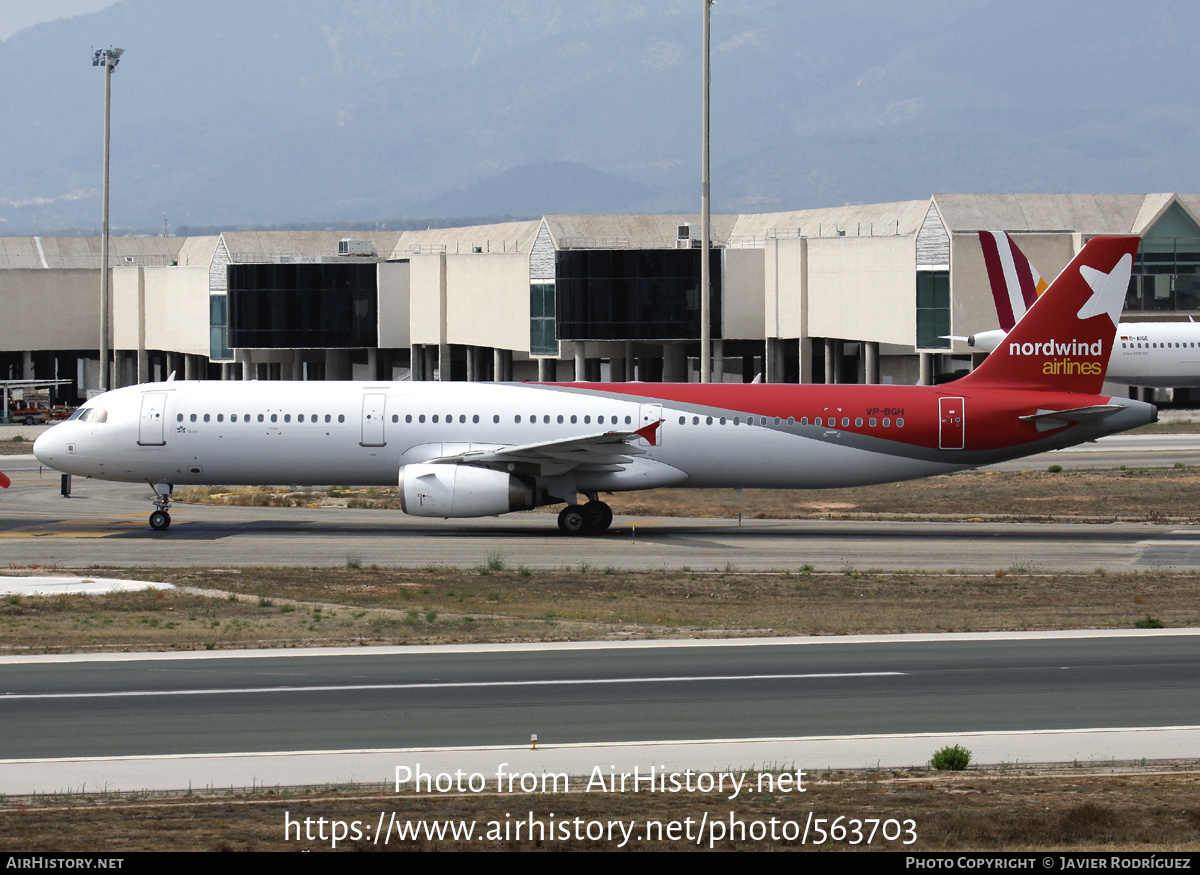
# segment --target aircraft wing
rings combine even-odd
[[[524,473],[542,476],[554,476],[580,470],[591,472],[619,471],[635,457],[646,454],[646,449],[634,443],[641,438],[653,446],[657,444],[657,432],[662,420],[635,431],[613,431],[538,443],[488,449],[471,450],[430,460],[430,464],[460,464],[484,467],[504,467]]]

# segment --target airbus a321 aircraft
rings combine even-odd
[[[886,385],[564,384],[245,382],[167,382],[121,388],[94,398],[68,421],[45,432],[33,447],[39,461],[62,472],[101,479],[149,483],[156,494],[151,527],[166,530],[172,488],[182,484],[399,484],[401,507],[410,515],[445,518],[483,517],[565,502],[558,524],[566,534],[600,533],[611,524],[612,513],[599,494],[660,487],[815,488],[876,484],[951,472],[1088,441],[1156,420],[1156,408],[1143,402],[1099,395],[1138,240],[1116,237],[1092,239],[994,353],[977,370],[956,382],[935,387]]]
[[[1116,342],[1109,362],[1107,380],[1126,385],[1171,388],[1200,387],[1200,323],[1190,322],[1154,322],[1118,323]],[[982,231],[979,235],[1001,328],[961,338],[970,346],[989,352],[996,348],[1048,285],[1007,233]]]

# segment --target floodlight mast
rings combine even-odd
[[[109,317],[109,207],[111,75],[116,67],[124,49],[110,47],[106,49],[94,49],[93,54],[93,66],[103,66],[105,71],[105,98],[104,121],[102,209],[101,262],[101,333],[99,390],[103,392],[109,389],[109,338],[110,332]]]
[[[711,9],[714,0],[702,0],[704,8],[703,47],[702,172],[701,271],[701,318],[700,381],[708,384],[712,379],[712,369],[710,244],[711,230],[710,195],[710,26]]]

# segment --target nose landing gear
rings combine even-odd
[[[156,510],[149,516],[149,526],[156,531],[165,531],[171,525],[171,518],[168,511],[171,505],[171,496],[173,492],[173,484],[160,483],[153,485],[155,496],[154,503]]]

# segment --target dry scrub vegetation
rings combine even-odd
[[[49,798],[0,800],[0,846],[25,851],[258,850],[325,850],[329,843],[284,842],[284,816],[377,821],[381,812],[396,812],[398,820],[469,820],[485,831],[487,822],[554,814],[555,820],[588,819],[673,820],[728,817],[731,811],[744,820],[805,820],[811,810],[817,818],[913,818],[919,840],[911,846],[876,841],[872,849],[935,851],[1196,851],[1200,844],[1200,803],[1196,795],[1197,763],[1166,768],[1114,768],[1084,775],[1069,769],[1004,768],[935,775],[927,772],[815,773],[806,778],[806,794],[750,795],[732,802],[721,796],[690,794],[684,799],[660,794],[564,794],[535,797],[476,795],[439,797],[398,795],[380,787],[187,794],[168,797]],[[613,843],[584,842],[412,842],[377,850],[615,850]],[[797,842],[720,843],[716,849],[800,849]],[[696,849],[695,843],[666,841],[649,845],[633,843],[626,850]],[[345,842],[338,850],[375,850],[365,842]],[[819,850],[865,850],[827,843]]]
[[[498,554],[473,569],[297,568],[213,569],[91,569],[95,576],[149,578],[185,587],[176,591],[151,590],[95,596],[4,597],[0,604],[0,653],[106,650],[150,650],[744,636],[765,636],[1133,627],[1148,616],[1171,627],[1200,626],[1200,576],[1156,571],[1137,574],[1039,574],[1020,567],[988,574],[845,572],[760,573],[692,570],[631,572],[585,567],[545,571],[508,567]]]

